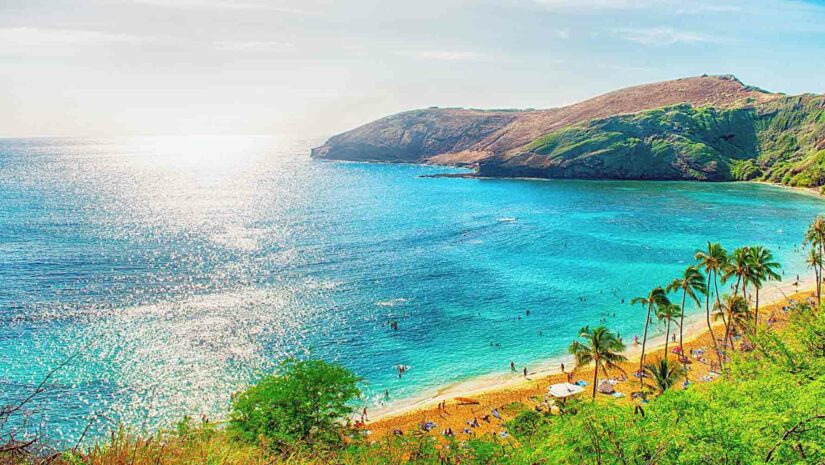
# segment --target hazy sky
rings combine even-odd
[[[55,135],[301,133],[319,136],[337,132],[393,112],[426,106],[511,107],[550,107],[570,103],[623,86],[700,74],[735,74],[744,82],[775,91],[825,93],[825,2],[775,1],[533,0],[41,0],[0,0],[0,136]]]

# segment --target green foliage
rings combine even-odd
[[[533,436],[539,429],[543,425],[547,423],[547,419],[546,416],[533,410],[528,410],[521,413],[508,423],[508,430],[518,438],[525,438]]]
[[[298,443],[311,443],[315,442],[332,443],[338,442],[342,418],[352,413],[351,401],[361,394],[357,386],[359,378],[342,366],[318,360],[299,361],[291,359],[282,363],[279,373],[264,378],[251,387],[235,396],[232,402],[230,417],[230,429],[246,441],[268,443],[278,447]]]
[[[543,166],[549,177],[640,179],[747,180],[763,180],[804,187],[825,185],[825,96],[804,95],[793,97],[781,97],[764,103],[742,102],[730,108],[695,107],[685,104],[659,108],[628,115],[619,115],[562,128],[536,139],[521,149],[530,164]],[[545,161],[540,162],[530,155],[541,155]]]
[[[749,159],[747,160],[736,160],[732,162],[731,174],[735,180],[745,181],[754,180],[762,176],[763,172],[753,159]]]
[[[676,363],[672,363],[665,359],[660,359],[653,363],[644,365],[644,373],[651,379],[653,386],[659,393],[663,393],[675,385],[682,376],[681,367]]]

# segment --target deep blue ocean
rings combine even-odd
[[[309,148],[322,140],[268,137],[149,137],[112,140],[42,138],[0,140],[0,404],[28,393],[49,369],[75,353],[36,405],[36,418],[47,422],[53,438],[71,440],[94,415],[100,432],[116,421],[147,428],[169,424],[184,415],[221,417],[230,394],[289,356],[310,356],[339,361],[364,378],[365,405],[374,406],[388,389],[392,401],[414,397],[443,384],[493,372],[507,371],[511,360],[522,368],[563,354],[580,326],[604,322],[628,337],[640,333],[644,312],[624,302],[674,278],[707,240],[720,241],[728,248],[757,242],[775,250],[789,278],[805,271],[802,253],[795,253],[806,225],[824,208],[820,199],[772,186],[727,183],[482,180],[421,177],[455,170],[441,167],[323,162],[309,159]],[[398,364],[410,367],[401,379],[396,372]]]

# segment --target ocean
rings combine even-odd
[[[120,421],[136,429],[168,426],[185,415],[219,418],[225,414],[230,394],[272,370],[286,357],[313,357],[339,362],[363,377],[364,405],[373,408],[422,396],[440,386],[491,373],[508,372],[511,360],[521,369],[563,355],[581,326],[604,323],[628,339],[641,332],[645,312],[629,300],[675,278],[709,239],[730,248],[759,243],[775,251],[788,280],[806,272],[803,254],[797,250],[807,224],[824,208],[821,200],[784,188],[744,183],[489,180],[425,177],[462,170],[429,166],[324,162],[310,159],[308,150],[322,139],[290,137],[180,137],[0,139],[0,405],[30,393],[48,371],[68,359],[33,405],[32,417],[47,424],[49,434],[58,441],[73,441],[91,420],[98,435]],[[404,376],[397,375],[400,364],[409,367]]]

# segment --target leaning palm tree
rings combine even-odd
[[[670,337],[670,333],[671,323],[683,316],[682,308],[676,304],[671,304],[667,305],[661,305],[656,308],[656,317],[659,322],[664,322],[666,327],[665,343],[664,350],[665,354],[664,358],[667,358],[668,354],[668,345]]]
[[[600,368],[607,377],[607,368],[622,370],[617,364],[627,359],[620,353],[625,349],[625,345],[618,336],[603,326],[592,329],[585,327],[580,330],[579,336],[584,339],[584,343],[577,341],[572,342],[568,349],[569,353],[575,357],[577,369],[594,361],[594,372],[592,397],[596,397],[598,373]]]
[[[640,384],[641,386],[643,371],[647,333],[652,314],[655,307],[670,305],[670,302],[664,289],[660,286],[653,289],[649,292],[648,296],[635,298],[631,300],[631,305],[640,304],[646,308],[646,316],[643,337],[639,368]]]
[[[647,375],[652,379],[654,386],[659,392],[661,394],[676,384],[681,376],[681,374],[677,364],[670,364],[667,359],[662,359],[653,363],[645,365],[644,370]]]
[[[804,243],[809,244],[817,251],[820,257],[825,256],[825,219],[820,214],[809,226],[805,234]],[[817,302],[818,306],[821,305],[821,285],[823,270],[823,264],[821,259],[815,268],[818,270],[817,277],[817,284],[816,288],[817,294]]]
[[[749,332],[752,326],[752,315],[748,303],[742,296],[734,295],[726,295],[722,300],[722,305],[714,307],[714,319],[720,319],[724,316],[728,324],[725,337],[733,346],[733,337],[734,331],[743,334]]]
[[[751,282],[755,290],[755,301],[754,324],[758,324],[759,306],[759,292],[765,281],[772,280],[780,280],[781,276],[777,273],[777,269],[781,268],[780,264],[774,261],[773,252],[760,245],[750,247],[750,267],[752,270]]]
[[[666,288],[667,292],[672,292],[681,290],[683,294],[681,307],[682,311],[679,324],[679,343],[681,350],[684,350],[683,339],[684,317],[684,310],[687,297],[694,301],[697,306],[701,306],[698,295],[707,294],[708,290],[701,271],[694,264],[686,268],[682,276],[673,280]]]
[[[698,261],[699,267],[704,269],[707,276],[707,289],[705,306],[706,308],[706,320],[708,328],[720,366],[722,365],[722,357],[718,345],[717,340],[713,332],[711,321],[710,300],[710,290],[711,278],[713,281],[717,305],[721,305],[718,290],[718,281],[719,275],[726,268],[728,260],[728,255],[725,249],[718,243],[712,243],[708,241],[706,251],[698,250],[695,254],[695,259]]]

